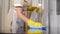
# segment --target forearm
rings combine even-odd
[[[18,18],[22,19],[23,21],[27,23],[29,19],[24,15],[23,16],[22,9],[23,8],[18,7],[20,8],[16,7],[16,13],[17,11]]]
[[[27,23],[29,19],[24,15],[21,13],[17,13],[18,17],[19,18],[23,20],[23,21]]]

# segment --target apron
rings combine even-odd
[[[15,33],[19,33],[24,31],[24,28],[20,28],[24,26],[24,21],[23,21],[17,17],[17,14],[15,10],[14,9],[13,15],[13,19],[12,28],[12,32]]]

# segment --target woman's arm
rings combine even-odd
[[[31,24],[35,26],[43,26],[42,23],[40,23],[36,22],[31,19],[27,18],[24,14],[23,16],[22,9],[23,11],[22,7],[16,7],[15,9],[17,13],[19,19],[20,18],[21,19],[28,24],[29,27]]]
[[[19,18],[23,20],[23,21],[27,23],[29,19],[25,16],[24,16],[22,12],[23,10],[23,8],[21,7],[16,7],[15,9],[17,13],[18,17]]]

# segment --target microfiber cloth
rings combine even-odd
[[[47,27],[45,26],[40,27],[32,25],[30,25],[30,29],[35,29],[46,30]]]

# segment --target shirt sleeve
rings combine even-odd
[[[14,0],[14,6],[23,6],[23,0]]]

